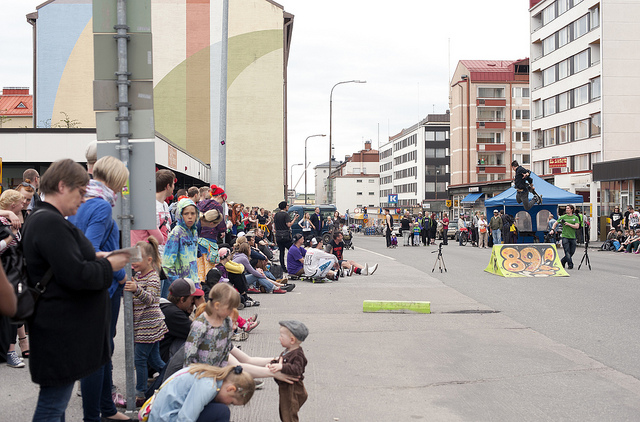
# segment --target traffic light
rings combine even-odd
[[[364,207],[364,214],[367,214],[367,207]]]

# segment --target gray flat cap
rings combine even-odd
[[[294,320],[289,320],[285,321],[280,321],[279,324],[284,327],[288,329],[300,342],[304,341],[307,337],[309,333],[308,328],[301,322]]]

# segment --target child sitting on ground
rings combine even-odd
[[[223,368],[202,364],[195,364],[177,372],[165,382],[156,394],[148,418],[148,422],[183,421],[209,420],[205,407],[211,402],[220,403],[226,405],[245,405],[252,397],[255,391],[254,379],[239,366],[228,366]],[[229,420],[230,412],[227,407],[225,420]],[[140,419],[144,421],[144,407],[141,411]],[[215,411],[220,412],[221,407],[217,407]]]
[[[392,233],[390,238],[391,242],[390,244],[392,248],[397,248],[398,244],[398,242],[397,237],[395,233]]]
[[[303,376],[307,361],[300,344],[307,338],[309,332],[307,328],[303,323],[294,320],[280,321],[280,335],[279,339],[281,344],[285,349],[277,359],[272,360],[267,367],[274,373],[279,372],[300,378],[291,384],[275,379],[279,387],[279,408],[281,421],[288,422],[298,421],[298,412],[302,405],[306,402],[308,395],[303,383],[304,376]]]
[[[157,271],[160,266],[160,259],[157,240],[153,236],[149,236],[146,242],[141,240],[136,245],[140,251],[142,259],[140,262],[132,262],[131,266],[136,273],[131,281],[126,282],[124,290],[133,293],[134,321],[134,334],[135,340],[134,353],[136,372],[136,405],[140,406],[145,400],[145,393],[147,386],[148,372],[147,368],[148,364],[157,372],[161,372],[166,365],[160,356],[159,343],[164,337],[168,330],[164,322],[164,316],[159,306],[161,286],[159,276]]]

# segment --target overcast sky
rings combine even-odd
[[[349,80],[366,80],[367,84],[343,84],[333,91],[333,140],[336,158],[340,160],[346,155],[360,150],[365,140],[371,140],[374,148],[388,140],[388,136],[414,124],[429,113],[443,113],[448,107],[448,80],[458,61],[469,59],[514,60],[529,57],[529,21],[527,0],[458,0],[452,1],[430,0],[275,0],[295,16],[288,72],[288,119],[289,165],[304,162],[304,141],[307,136],[326,133],[326,138],[311,138],[308,142],[308,158],[312,166],[328,161],[329,101],[331,88],[338,82]],[[44,0],[0,0],[0,24],[3,29],[3,40],[0,44],[0,85],[5,86],[32,86],[31,47],[32,43],[31,28],[24,17]],[[294,185],[302,173],[302,165],[294,168]],[[298,192],[305,191],[302,181],[297,188]],[[314,182],[309,181],[309,192],[313,191]]]

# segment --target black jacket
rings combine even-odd
[[[534,182],[530,176],[530,171],[521,166],[517,166],[514,182],[516,189],[520,190],[524,190],[528,188],[528,184],[532,184]],[[529,173],[526,177],[525,173]]]
[[[95,251],[91,243],[80,230],[64,218],[58,210],[47,202],[42,202],[39,207],[47,211],[32,214],[25,225],[22,243],[25,257],[28,264],[29,285],[35,286],[49,268],[53,268],[53,276],[44,292],[36,303],[33,316],[29,320],[30,342],[29,366],[33,382],[45,386],[63,386],[93,373],[110,360],[110,300],[108,290],[114,274],[107,258],[96,259]]]
[[[311,230],[313,230],[318,233],[321,233],[321,228],[320,219],[318,215],[314,212],[314,213],[310,215],[310,220],[313,225],[316,228]]]
[[[160,308],[165,317],[165,323],[169,331],[160,342],[160,355],[165,362],[169,362],[170,357],[177,349],[181,345],[186,341],[191,327],[191,321],[188,314],[179,308],[174,304],[165,299],[161,299]]]

